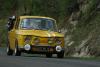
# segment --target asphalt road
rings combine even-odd
[[[13,56],[7,56],[6,54],[6,50],[4,48],[0,48],[0,67],[100,67],[100,62],[98,61],[90,61],[75,59],[68,59],[70,58],[59,59],[54,57],[52,58],[46,58],[45,56],[39,55],[35,55],[23,54],[23,55],[19,57]]]

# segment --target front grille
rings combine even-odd
[[[29,42],[29,44],[34,45],[39,45],[44,46],[48,45],[52,46],[56,46],[58,41],[62,41],[63,39],[62,38],[54,37],[38,37],[30,36],[26,36],[25,39],[25,44]],[[40,42],[35,43],[35,39],[38,38],[39,40],[38,41]],[[26,42],[26,40],[27,40],[27,41]],[[63,45],[63,42],[62,43]]]
[[[51,52],[55,50],[55,47],[49,46],[43,46],[37,45],[39,46],[32,46],[32,50],[34,51],[47,52]]]

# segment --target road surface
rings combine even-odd
[[[6,50],[4,48],[0,48],[0,67],[100,67],[100,62],[98,61],[88,61],[76,59],[67,59],[69,58],[59,59],[54,57],[52,58],[46,58],[45,56],[37,55],[33,55],[23,54],[23,55],[19,57],[13,56],[7,56],[6,54]]]

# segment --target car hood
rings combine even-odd
[[[18,30],[17,29],[16,34],[25,35],[32,35],[42,37],[64,37],[64,35],[60,33],[51,31],[47,31],[39,30]]]

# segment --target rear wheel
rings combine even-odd
[[[14,55],[17,56],[21,56],[21,52],[18,47],[18,42],[16,40],[15,45]]]
[[[51,58],[52,56],[52,54],[51,53],[47,53],[46,56],[47,58]]]

